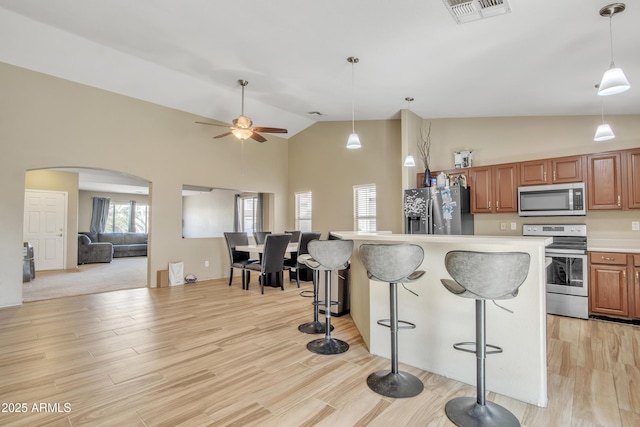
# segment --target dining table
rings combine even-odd
[[[264,249],[265,245],[263,244],[252,244],[248,245],[239,245],[235,247],[236,251],[244,252],[257,253],[264,253]],[[293,253],[298,251],[298,243],[294,242],[287,245],[286,252]]]
[[[265,244],[250,244],[248,245],[239,245],[235,247],[235,251],[264,254]],[[286,250],[287,253],[296,253],[298,250],[298,242],[288,243]],[[280,287],[279,279],[273,280],[270,277],[266,280],[265,286],[276,287]]]

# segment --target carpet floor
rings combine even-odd
[[[23,302],[44,300],[75,295],[91,294],[111,291],[147,287],[147,257],[127,257],[125,258],[116,258],[110,263],[84,264],[73,270],[64,270],[42,271],[36,273],[36,278],[23,284]]]

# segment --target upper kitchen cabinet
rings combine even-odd
[[[626,178],[627,189],[626,193],[627,197],[627,207],[631,209],[640,209],[640,149],[635,149],[624,152],[626,160],[626,172],[624,175]]]
[[[472,213],[502,213],[517,212],[518,163],[510,163],[484,167],[474,167],[470,169],[471,193],[471,197]]]
[[[584,156],[571,156],[566,157],[547,159],[529,161],[520,163],[520,184],[521,186],[579,182],[583,182]]]
[[[608,153],[593,154],[587,156],[587,197],[589,210],[622,210],[623,206],[622,193],[621,152],[610,152]]]

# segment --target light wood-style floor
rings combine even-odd
[[[309,353],[305,344],[314,337],[297,332],[297,324],[311,320],[312,308],[309,299],[300,297],[294,283],[286,282],[285,291],[267,287],[263,296],[254,280],[250,291],[242,291],[237,277],[232,287],[222,280],[161,289],[137,289],[27,303],[19,307],[0,309],[0,425],[39,426],[119,425],[124,426],[365,426],[451,426],[443,410],[445,402],[457,395],[475,396],[475,387],[402,365],[401,368],[421,377],[426,389],[419,396],[408,399],[388,399],[368,390],[365,380],[369,372],[389,368],[389,360],[369,355],[349,316],[334,318],[334,336],[348,341],[351,349],[342,355],[324,356]],[[539,408],[489,392],[488,398],[510,409],[526,426],[640,426],[640,328],[635,326],[548,316],[549,366],[549,407]]]

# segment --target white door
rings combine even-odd
[[[67,192],[25,190],[24,230],[23,234],[24,240],[30,242],[34,250],[35,271],[64,269],[64,255],[66,227]]]

